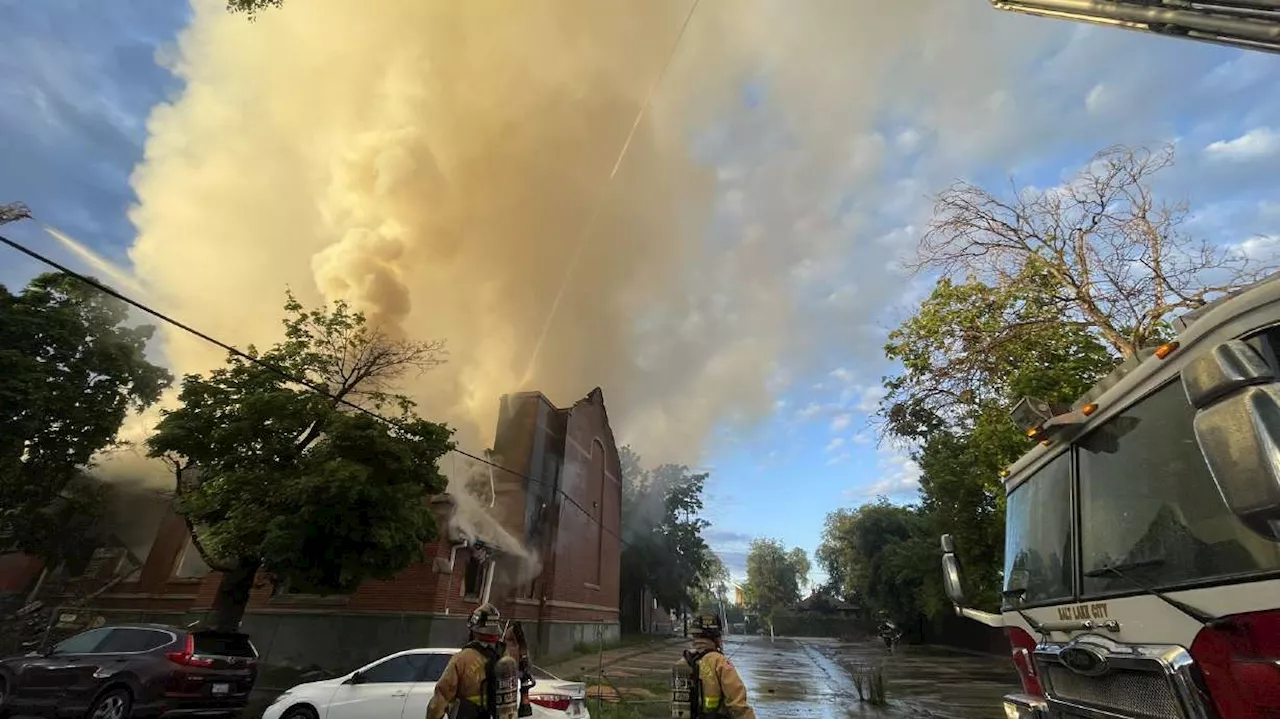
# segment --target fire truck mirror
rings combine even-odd
[[[941,535],[941,549],[944,554],[955,552],[955,544],[953,536],[948,533]]]
[[[942,558],[944,589],[947,596],[958,609],[966,606],[966,598],[964,594],[960,567],[957,557],[952,553],[945,553]]]
[[[1251,386],[1275,382],[1275,374],[1265,360],[1253,347],[1241,340],[1231,340],[1213,348],[1187,365],[1181,372],[1182,383],[1189,402],[1198,409],[1204,409],[1229,396]]]
[[[1241,341],[1233,340],[1216,347],[1187,366],[1182,373],[1182,382],[1189,401],[1197,408],[1194,423],[1195,436],[1218,490],[1231,511],[1249,528],[1272,541],[1280,541],[1280,457],[1275,449],[1280,446],[1280,388],[1271,369],[1253,348]]]

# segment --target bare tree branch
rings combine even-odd
[[[1189,237],[1183,228],[1189,212],[1185,203],[1162,203],[1152,190],[1152,177],[1175,163],[1172,145],[1154,149],[1117,146],[1098,152],[1074,178],[1059,187],[1044,189],[1019,188],[1015,183],[1004,197],[966,182],[957,183],[936,198],[934,218],[921,242],[916,260],[907,266],[917,272],[938,272],[947,277],[974,278],[1000,286],[1012,280],[1027,263],[1037,260],[1063,289],[1061,300],[1065,318],[1088,323],[1096,334],[1123,357],[1131,357],[1158,336],[1170,315],[1203,305],[1212,298],[1239,289],[1275,269],[1234,250]]]

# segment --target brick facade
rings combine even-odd
[[[615,635],[619,612],[620,512],[621,493],[619,457],[599,388],[569,408],[557,408],[539,392],[504,395],[494,445],[494,459],[514,472],[494,471],[494,518],[541,559],[540,573],[520,586],[494,585],[491,599],[507,617],[538,624],[542,647],[554,646],[548,626],[561,622],[613,626]],[[280,591],[264,579],[253,592],[246,613],[246,625],[255,624],[255,615],[313,615],[375,617],[381,615],[458,618],[467,615],[479,603],[476,589],[481,582],[468,547],[457,548],[452,572],[438,572],[435,560],[447,562],[452,548],[444,539],[424,547],[425,562],[415,564],[390,581],[366,581],[348,596],[307,596]],[[182,519],[172,512],[164,518],[141,570],[94,601],[95,608],[131,615],[199,615],[210,610],[221,576],[216,571],[183,578],[179,569],[190,561],[189,533]]]

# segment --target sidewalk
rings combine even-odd
[[[642,719],[646,717],[670,717],[669,686],[672,667],[689,644],[687,638],[655,637],[652,641],[573,657],[541,668],[564,680],[583,682],[586,686],[587,704],[593,719]]]
[[[673,637],[655,637],[653,641],[635,645],[605,649],[603,653],[591,652],[574,656],[545,665],[539,665],[543,670],[563,679],[578,677],[594,676],[603,668],[607,670],[622,664],[639,662],[645,665],[651,664],[655,660],[649,655],[660,656],[667,662],[667,671],[688,644],[688,639]]]

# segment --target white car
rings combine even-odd
[[[407,650],[386,656],[348,674],[330,679],[300,684],[281,694],[264,712],[263,719],[423,719],[437,681],[442,674],[450,658],[459,649],[441,648],[424,648]],[[542,719],[590,719],[585,704],[585,684],[562,681],[540,670],[532,673],[537,683],[530,694],[534,717]]]

